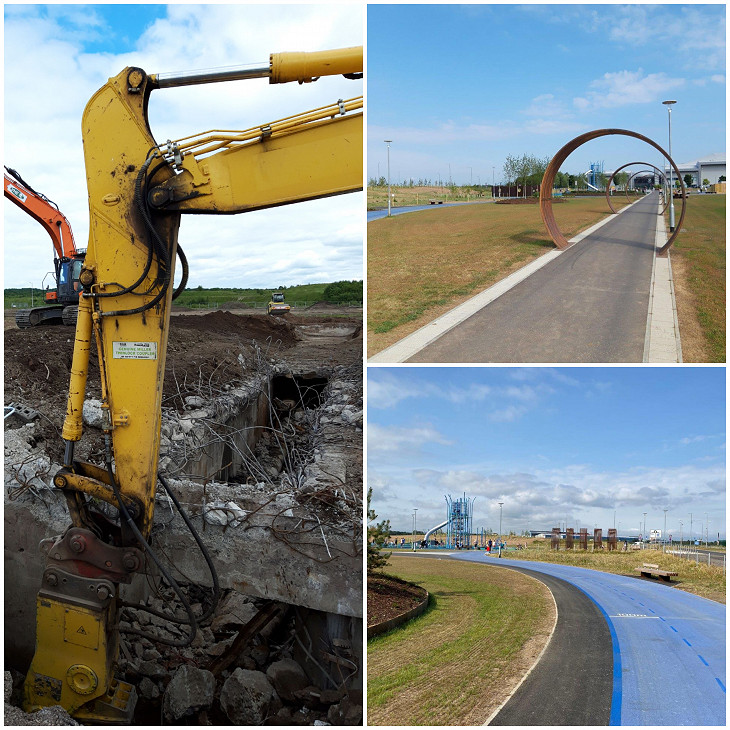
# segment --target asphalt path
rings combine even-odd
[[[397,215],[425,210],[430,210],[447,208],[459,205],[467,205],[491,203],[491,200],[481,200],[476,201],[453,203],[445,203],[434,205],[421,205],[413,206],[391,207],[391,217]],[[385,209],[367,211],[367,223],[387,217],[388,212],[386,207]]]
[[[725,606],[654,581],[562,565],[498,558],[472,551],[440,555],[532,572],[553,590],[558,604],[558,626],[540,662],[510,701],[499,712],[490,724],[539,725],[605,724],[631,726],[725,726],[726,685],[725,668]],[[560,619],[561,605],[582,604],[586,596],[600,615],[585,608]],[[574,709],[567,698],[581,689],[589,701],[578,692],[579,712],[585,715],[581,721],[573,722]],[[573,589],[569,592],[547,581],[557,578]],[[610,683],[610,712],[606,707],[606,681]],[[606,629],[612,641],[605,639]]]
[[[519,362],[532,363],[555,362],[643,362],[657,217],[656,193],[646,196],[523,281],[410,358],[407,362]]]
[[[548,586],[556,602],[558,616],[553,636],[538,664],[506,704],[491,720],[490,725],[507,726],[601,726],[609,724],[613,689],[613,656],[611,632],[598,607],[588,596],[563,579],[506,564],[505,567],[536,577]]]

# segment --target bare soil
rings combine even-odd
[[[369,574],[367,581],[367,620],[368,626],[376,625],[400,615],[418,606],[426,597],[427,591],[421,587],[389,575],[381,574]]]
[[[310,371],[319,366],[358,366],[362,361],[362,320],[356,317],[305,315],[270,316],[266,314],[240,314],[217,310],[206,314],[174,313],[171,319],[163,397],[166,405],[172,405],[182,383],[205,382],[214,386],[229,383],[242,376],[239,355],[250,362],[257,347],[270,358],[285,360],[292,370]],[[60,432],[65,414],[74,339],[74,328],[65,326],[44,326],[20,330],[15,326],[13,310],[5,312],[4,351],[4,404],[14,402],[37,410],[41,415],[40,439],[56,445],[53,453],[58,458],[61,454]],[[96,351],[92,346],[87,391],[88,397],[100,397],[100,378]],[[311,328],[320,331],[334,330],[339,336],[328,338],[311,336]],[[327,314],[340,314],[340,310],[329,310]]]

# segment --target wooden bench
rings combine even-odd
[[[428,202],[432,205],[440,204],[444,204],[442,200],[433,200],[433,199]]]
[[[665,581],[671,582],[671,576],[678,576],[677,572],[660,569],[658,565],[644,563],[642,567],[637,567],[635,570],[640,572],[642,578],[643,577],[650,578],[655,575]]]

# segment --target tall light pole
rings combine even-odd
[[[705,546],[707,549],[708,545],[708,513],[705,513]]]
[[[663,543],[663,552],[666,552],[666,544],[667,530],[666,526],[667,516],[667,509],[663,509],[664,515],[664,522]]]
[[[498,557],[501,558],[502,536],[502,511],[503,501],[499,503],[500,509],[499,533],[499,538]]]
[[[690,527],[689,542],[690,546],[692,544],[693,536],[693,513],[690,513]]]
[[[672,167],[670,161],[669,166],[669,187],[670,203],[669,207],[670,213],[670,232],[673,232],[675,228],[675,216],[673,200]],[[661,103],[667,106],[668,114],[669,144],[669,156],[671,160],[672,155],[671,132],[671,106],[677,103],[676,100],[666,100]]]
[[[390,173],[390,165],[389,156],[390,144],[393,140],[383,140],[387,145],[387,166],[388,188],[388,217],[391,217],[391,196]]]
[[[645,511],[643,514],[644,519],[643,528],[642,541],[646,543],[646,517],[647,513]]]
[[[413,513],[413,528],[412,545],[412,549],[415,553],[416,548],[415,535],[416,535],[417,513],[417,508],[414,508]]]

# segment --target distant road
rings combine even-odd
[[[490,203],[494,201],[490,200],[484,200],[455,203],[444,203],[440,205],[424,205],[396,207],[391,207],[391,216],[412,212],[424,210],[442,209],[444,208],[465,205]],[[367,223],[372,221],[387,217],[387,208],[382,210],[367,211]]]
[[[611,362],[639,363],[643,361],[657,218],[657,197],[653,194],[644,197],[504,294],[409,358],[406,362],[461,363],[481,362],[568,363]]]

